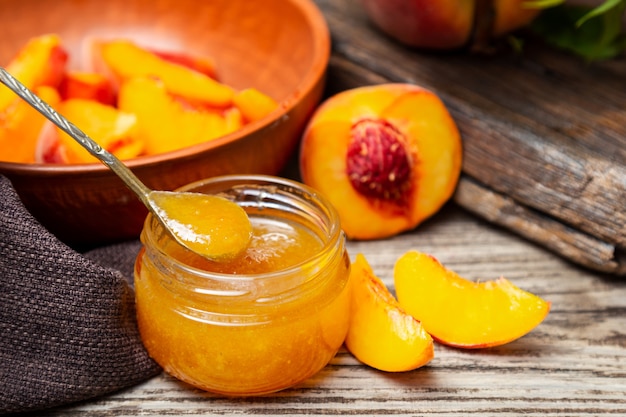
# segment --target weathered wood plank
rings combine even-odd
[[[436,344],[435,359],[425,367],[406,373],[386,373],[377,371],[361,364],[345,350],[341,350],[331,364],[309,380],[292,389],[260,398],[225,398],[196,390],[163,374],[142,384],[110,396],[44,413],[48,416],[143,416],[296,415],[413,416],[426,415],[449,416],[593,416],[606,414],[626,415],[626,363],[623,359],[626,355],[626,282],[617,278],[605,277],[577,267],[504,229],[496,227],[451,205],[414,231],[381,242],[350,242],[348,250],[353,258],[359,252],[365,254],[377,274],[392,288],[392,271],[396,259],[407,250],[415,249],[433,254],[444,264],[468,279],[483,280],[505,276],[520,287],[538,294],[552,302],[552,310],[544,322],[528,335],[512,343],[497,348],[472,351],[449,348]]]
[[[464,141],[464,176],[458,188],[463,190],[466,178],[480,183],[486,191],[501,194],[529,212],[533,211],[544,215],[527,217],[523,222],[502,218],[512,213],[500,211],[498,223],[515,231],[586,267],[621,275],[626,273],[624,254],[626,244],[626,106],[626,84],[621,60],[595,65],[586,65],[574,58],[534,44],[520,57],[504,52],[489,57],[460,53],[434,54],[405,48],[386,38],[372,27],[357,2],[317,1],[325,12],[333,35],[334,56],[330,66],[329,91],[381,82],[411,82],[433,89],[443,98],[461,129]],[[484,198],[478,206],[468,199],[456,199],[457,203],[486,218],[495,221],[493,214],[498,208],[492,199]],[[567,234],[539,227],[532,222],[541,218],[562,224],[557,229],[573,231]],[[597,243],[589,253],[581,250],[592,242]],[[573,242],[579,235],[585,242]]]
[[[258,416],[295,415],[412,416],[432,415],[448,417],[469,416],[573,416],[626,415],[626,281],[618,277],[598,273],[580,267],[519,236],[519,225],[494,225],[500,221],[530,221],[534,227],[566,229],[562,223],[489,188],[464,173],[454,204],[450,204],[415,230],[383,241],[349,242],[348,249],[352,259],[358,252],[365,255],[375,271],[392,290],[394,262],[407,250],[416,249],[434,255],[446,266],[468,279],[486,280],[504,276],[520,287],[544,297],[552,303],[552,310],[543,323],[523,338],[501,347],[471,351],[435,346],[435,360],[425,367],[406,373],[383,373],[362,365],[345,350],[341,350],[334,360],[318,374],[296,387],[271,395],[255,398],[225,398],[196,390],[164,374],[119,393],[78,404],[31,415],[42,416],[221,416],[225,415]],[[328,92],[394,79],[343,54],[335,54],[331,63]],[[567,242],[570,250],[598,252],[593,258],[606,256],[611,248],[576,237],[572,242],[566,232],[556,243]],[[341,14],[352,9],[356,0],[318,1],[332,18],[331,27],[343,18]],[[489,222],[458,207],[475,207],[482,216],[490,215]],[[133,270],[131,265],[118,265],[121,270]],[[351,16],[345,16],[348,26],[354,24]],[[354,43],[369,43],[359,37]],[[349,55],[360,54],[357,48]],[[511,212],[504,216],[498,210]]]
[[[575,229],[533,210],[516,203],[512,198],[499,194],[479,185],[465,176],[460,184],[454,197],[454,201],[460,205],[494,223],[516,231],[521,235],[531,240],[540,242],[551,250],[590,268],[603,272],[625,274],[626,262],[618,257],[623,256],[615,246]]]

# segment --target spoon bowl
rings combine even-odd
[[[172,235],[177,242],[189,250],[212,260],[231,259],[246,249],[252,235],[252,226],[245,211],[235,203],[224,198],[197,193],[181,192],[154,191],[147,187],[127,166],[54,109],[0,66],[0,82],[12,91],[71,137],[96,158],[115,173]]]

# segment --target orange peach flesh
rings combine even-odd
[[[370,366],[380,370],[391,372],[399,372],[415,369],[428,363],[434,357],[434,351],[432,339],[417,320],[404,311],[379,278],[375,276],[369,264],[362,254],[358,254],[351,270],[351,286],[352,301],[350,315],[350,324],[345,343],[347,348],[357,359]]]
[[[66,67],[68,57],[67,53],[61,46],[61,39],[56,35],[50,34],[33,38],[23,46],[17,54],[6,66],[6,70],[28,88],[40,95],[45,100],[54,105],[61,99],[55,90],[61,80]],[[35,161],[35,149],[39,131],[45,122],[45,118],[21,99],[7,87],[0,85],[0,160],[5,161],[23,163],[31,163]]]
[[[43,36],[32,38],[19,52],[15,58],[6,66],[6,70],[10,73],[29,89],[33,89],[43,85],[55,87],[59,84],[63,76],[68,57],[67,53],[61,46],[61,39],[56,35],[43,35]],[[4,86],[0,85],[0,112],[5,111],[9,105],[19,99],[13,92]]]
[[[169,93],[197,102],[219,107],[225,107],[230,105],[235,92],[232,88],[213,79],[205,74],[162,58],[146,49],[126,40],[95,43],[93,52],[95,64],[102,72],[112,74],[114,81],[120,84],[126,80],[136,77],[156,77],[163,81]]]
[[[23,163],[32,163],[37,162],[35,158],[37,143],[40,132],[47,120],[36,110],[24,101],[20,99],[11,108],[11,114],[4,120],[0,122],[0,161]],[[57,106],[61,99],[56,89],[48,86],[34,87],[34,92],[42,99],[53,107]]]
[[[544,320],[550,309],[550,303],[530,293],[520,289],[504,278],[479,283],[466,280],[442,265],[434,257],[415,251],[409,251],[397,261],[394,272],[395,288],[399,303],[410,314],[418,319],[435,340],[447,345],[465,348],[481,348],[501,345],[517,339],[528,333]]]
[[[135,77],[123,83],[119,91],[118,106],[121,111],[135,114],[139,122],[139,139],[145,143],[145,151],[149,154],[158,154],[205,142],[232,132],[241,127],[241,118],[233,112],[232,117],[224,118],[232,109],[222,110],[190,106],[168,93],[166,86],[161,81],[145,77]]]
[[[436,95],[420,87],[404,84],[389,84],[359,88],[341,93],[329,99],[321,105],[313,116],[303,136],[300,159],[301,172],[304,182],[325,194],[338,210],[344,231],[351,239],[370,239],[390,236],[414,227],[423,220],[435,213],[450,197],[457,183],[461,166],[461,139],[457,128],[444,105]],[[353,126],[363,119],[384,120],[399,129],[407,139],[407,147],[412,159],[411,191],[401,203],[369,198],[354,188],[348,179],[347,155]]]
[[[143,144],[137,137],[137,117],[133,114],[124,112],[96,101],[85,99],[69,99],[59,104],[59,112],[80,128],[88,135],[98,142],[102,147],[110,151],[119,158],[124,159],[135,157],[141,154],[143,150]],[[59,144],[64,151],[63,160],[67,163],[97,163],[97,159],[91,155],[78,143],[68,135],[59,129]]]
[[[237,92],[233,98],[233,103],[240,111],[245,121],[250,122],[260,120],[266,116],[278,107],[278,103],[274,99],[254,88],[248,88],[241,91]]]

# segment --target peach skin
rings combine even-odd
[[[528,25],[531,22],[540,14],[541,8],[525,6],[526,0],[493,0],[493,15],[494,17],[492,29],[492,36],[499,37]]]
[[[427,49],[448,50],[480,46],[517,29],[521,28],[531,23],[541,10],[541,6],[533,8],[525,4],[526,0],[442,0],[438,1],[424,0],[361,0],[361,4],[372,22],[384,33],[403,44],[412,47]]]
[[[451,1],[447,0],[434,2],[430,0],[361,0],[362,5],[374,23],[384,32],[404,44],[416,47],[438,49],[451,49],[461,47],[469,43],[473,28],[476,0],[469,0]]]
[[[59,86],[59,92],[63,100],[76,99],[85,99],[94,100],[106,105],[116,105],[116,96],[114,88],[109,78],[99,73],[76,71],[68,71],[63,78]]]
[[[464,279],[454,272],[446,268],[432,256],[416,251],[409,251],[399,258],[394,268],[394,282],[399,303],[410,314],[417,318],[436,341],[451,346],[462,348],[484,348],[506,344],[527,334],[543,321],[550,309],[550,302],[517,287],[503,277],[493,281],[475,282]]]

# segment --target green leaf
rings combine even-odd
[[[588,7],[578,6],[562,5],[544,10],[531,26],[531,30],[540,36],[548,43],[558,48],[563,49],[578,55],[589,61],[614,58],[626,50],[626,36],[622,31],[622,15],[626,7],[626,0],[620,0],[615,4],[615,0],[608,0],[599,7],[602,12],[598,13]],[[585,19],[582,25],[576,24],[592,12],[593,16]],[[611,7],[604,9],[605,3],[612,3]]]
[[[625,3],[624,0],[605,0],[605,2],[590,11],[582,17],[576,22],[576,26],[579,27],[587,21],[595,17],[602,15],[619,6],[624,6]]]
[[[522,3],[522,8],[535,9],[543,9],[557,6],[565,3],[565,0],[528,0]]]

